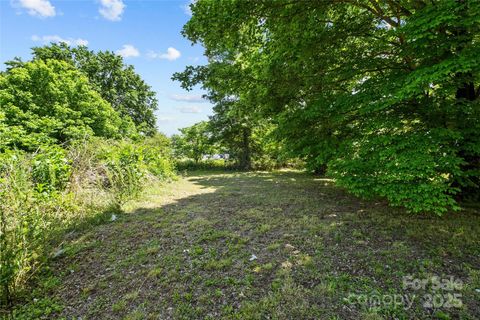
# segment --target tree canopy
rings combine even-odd
[[[209,124],[205,121],[201,121],[192,126],[180,129],[181,134],[172,136],[172,141],[174,148],[177,157],[184,157],[192,159],[198,163],[204,155],[209,155],[215,152],[214,144],[211,138],[211,134],[208,128]]]
[[[214,119],[225,118],[226,112],[275,123],[278,139],[284,142],[289,153],[304,158],[311,170],[324,171],[355,194],[366,197],[383,196],[394,205],[404,206],[413,212],[428,211],[440,214],[450,208],[458,210],[457,198],[477,196],[480,179],[480,2],[471,0],[407,1],[344,0],[340,1],[198,0],[192,6],[193,16],[183,29],[183,34],[194,43],[203,43],[209,62],[206,66],[191,66],[173,76],[187,89],[199,83],[209,91],[208,97],[216,104]]]
[[[54,43],[48,46],[34,47],[32,50],[34,60],[45,60],[52,59],[66,61],[74,66],[83,73],[89,80],[92,86],[101,96],[105,100],[110,103],[115,110],[119,112],[122,117],[128,117],[132,119],[138,131],[145,135],[153,135],[156,131],[156,121],[154,113],[158,106],[156,94],[147,83],[146,84],[136,72],[133,66],[125,64],[122,57],[110,51],[102,51],[96,52],[89,50],[86,46],[71,47],[65,43],[54,44]]]
[[[14,147],[33,150],[44,144],[60,144],[69,140],[83,138],[95,135],[108,138],[117,138],[131,135],[136,131],[133,122],[128,118],[123,118],[93,89],[85,75],[66,62],[50,59],[48,60],[36,60],[25,63],[0,74],[0,128],[0,149]]]

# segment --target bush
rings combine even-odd
[[[150,174],[153,174],[156,178],[164,180],[169,180],[175,177],[175,171],[174,162],[172,156],[171,146],[170,139],[163,135],[158,133],[155,136],[147,138],[142,144],[142,152],[144,156],[144,161]]]
[[[73,207],[70,202],[71,198],[68,193],[60,193],[52,187],[60,187],[59,181],[63,181],[64,176],[59,179],[52,179],[53,175],[58,169],[44,158],[45,154],[30,155],[17,151],[8,151],[0,155],[0,180],[0,278],[1,296],[5,301],[9,301],[13,293],[24,284],[28,278],[45,259],[50,236],[60,225],[64,226],[72,221],[64,218],[70,214]],[[66,170],[62,165],[59,171]]]
[[[274,158],[267,154],[262,154],[262,155],[254,157],[252,160],[252,168],[255,170],[265,170],[269,171],[281,168],[286,166],[286,163]]]
[[[32,179],[37,190],[43,190],[49,192],[64,190],[67,186],[71,173],[71,169],[72,169],[70,161],[67,157],[67,152],[61,147],[53,145],[54,146],[44,146],[40,148],[38,153],[34,154],[32,160]]]
[[[114,197],[115,205],[119,211],[121,206],[127,201],[135,197],[140,193],[145,177],[146,169],[144,165],[143,153],[133,145],[129,143],[122,142],[106,147],[105,153],[100,155],[106,167],[106,171],[105,171],[108,181],[107,187],[111,190]]]
[[[196,162],[190,159],[182,159],[176,161],[176,168],[178,171],[193,170],[242,170],[237,163],[233,160],[215,159],[211,159],[203,160]],[[267,155],[263,155],[254,158],[252,162],[252,170],[272,170],[289,167],[290,168],[302,168],[304,167],[303,163],[297,160],[290,160],[290,162],[282,161],[272,158]]]
[[[18,293],[38,267],[48,259],[49,255],[67,230],[111,210],[119,210],[125,202],[138,196],[146,184],[150,181],[167,180],[175,177],[172,161],[167,145],[153,141],[146,142],[120,141],[106,141],[98,138],[90,141],[73,142],[67,151],[58,146],[43,146],[34,154],[16,150],[7,150],[0,154],[0,294],[2,301],[9,302],[14,294]]]
[[[454,177],[461,174],[460,168],[462,161],[455,153],[454,146],[456,137],[443,130],[438,129],[425,132],[409,132],[393,131],[389,133],[374,132],[363,139],[348,141],[349,145],[345,151],[345,155],[329,163],[329,174],[336,178],[338,183],[356,195],[366,198],[371,198],[377,196],[385,197],[393,206],[403,206],[412,212],[431,212],[440,215],[450,209],[459,210],[453,196],[460,190],[454,186]]]
[[[202,160],[197,162],[193,160],[189,159],[176,160],[176,169],[179,171],[192,170],[232,170],[236,169],[235,164],[230,161],[222,159],[212,159]]]
[[[137,196],[141,191],[143,186],[147,180],[157,179],[166,180],[174,177],[174,170],[171,159],[166,155],[162,155],[164,147],[148,146],[128,141],[108,141],[100,148],[98,156],[101,162],[105,167],[105,173],[108,180],[108,187],[114,195],[115,206],[119,208],[127,201]]]

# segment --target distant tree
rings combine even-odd
[[[201,160],[204,155],[208,155],[216,151],[215,150],[211,137],[211,133],[209,129],[209,124],[206,120],[201,122],[197,123],[192,126],[180,129],[181,134],[172,136],[172,142],[174,150],[176,156],[180,157],[184,157],[192,159],[197,163]]]
[[[0,75],[0,148],[15,147],[26,149],[36,149],[40,144],[63,143],[69,140],[93,136],[112,138],[124,136],[130,136],[135,133],[134,123],[128,118],[123,118],[93,89],[85,75],[67,62],[55,60],[33,60],[10,69]]]
[[[217,103],[214,107],[214,114],[210,119],[210,123],[211,129],[214,139],[226,149],[233,159],[236,159],[239,167],[246,170],[251,169],[252,165],[252,124],[248,115],[242,112],[244,110],[240,108],[235,108],[237,101],[232,101],[228,102],[224,101],[221,103]]]
[[[133,121],[138,131],[145,135],[153,135],[156,131],[156,121],[154,113],[158,106],[155,92],[141,78],[135,71],[133,66],[125,64],[122,57],[110,51],[102,51],[96,52],[89,50],[86,46],[72,47],[64,43],[53,44],[41,47],[34,47],[32,50],[34,60],[45,60],[52,59],[65,61],[73,65],[86,75],[95,90],[119,112],[122,117],[130,117]],[[9,63],[13,66],[18,65],[19,61],[15,60]]]
[[[246,73],[247,68],[242,64],[234,65],[228,60],[224,62],[215,61],[206,66],[193,67],[189,66],[184,72],[175,73],[172,78],[180,82],[183,88],[190,90],[199,83],[209,92],[206,96],[214,105],[213,109],[214,113],[209,120],[209,125],[213,140],[230,154],[232,160],[236,161],[237,168],[248,170],[256,167],[260,168],[281,166],[281,157],[286,154],[280,146],[281,142],[273,139],[272,128],[276,128],[276,124],[269,119],[260,114],[258,109],[259,103],[255,95],[255,90],[260,89],[259,84],[251,81]]]
[[[148,148],[149,147],[155,148],[162,151],[163,152],[165,152],[161,154],[161,156],[166,157],[170,157],[171,155],[171,147],[172,143],[170,138],[168,138],[165,134],[158,132],[153,135],[149,137],[147,137],[143,140],[142,144]]]

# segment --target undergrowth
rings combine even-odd
[[[61,240],[67,231],[79,226],[96,221],[95,217],[120,211],[126,202],[136,197],[149,182],[173,179],[175,176],[173,163],[165,144],[150,138],[140,143],[129,141],[108,141],[99,139],[76,142],[65,148],[57,145],[40,147],[33,154],[18,150],[4,150],[0,155],[0,295],[1,303],[7,310],[28,286],[29,282],[46,263],[50,257],[61,254]]]

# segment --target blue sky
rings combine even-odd
[[[132,64],[145,81],[156,91],[160,109],[156,112],[158,129],[168,135],[176,133],[178,129],[208,118],[212,111],[211,104],[201,99],[203,92],[199,89],[188,92],[179,87],[179,83],[171,81],[171,75],[175,72],[183,70],[186,65],[206,64],[202,46],[194,46],[179,33],[189,18],[188,0],[177,1],[157,0],[138,0],[134,1],[118,0],[0,0],[0,61],[4,70],[3,63],[17,56],[27,61],[30,57],[30,48],[54,41],[67,41],[72,45],[88,43],[88,47],[93,50],[111,50],[123,55],[127,63]]]

